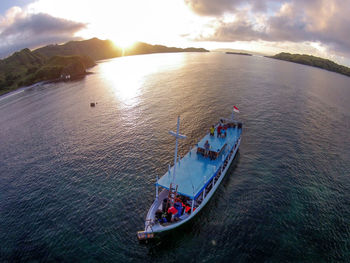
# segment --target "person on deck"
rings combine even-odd
[[[209,153],[210,145],[207,139],[204,145],[205,153],[205,157],[207,157]]]
[[[217,129],[217,137],[221,137],[221,131],[222,127],[220,124]]]
[[[210,136],[214,136],[215,128],[213,124],[210,129]]]
[[[223,132],[222,133],[222,137],[225,138],[226,138],[227,132],[226,134],[227,130],[227,128],[225,125],[222,130]]]

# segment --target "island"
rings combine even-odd
[[[239,55],[252,56],[252,54],[241,52],[224,52],[227,54]]]
[[[342,74],[348,76],[350,76],[350,68],[346,67],[347,66],[340,65],[330,60],[310,55],[300,54],[292,54],[283,52],[272,56],[267,56],[265,57],[276,59],[302,64],[311,66],[316,67],[330,71]]]
[[[28,86],[43,81],[65,81],[83,77],[90,72],[86,71],[95,65],[98,60],[108,59],[123,56],[156,53],[183,52],[210,52],[201,48],[184,48],[168,47],[160,45],[152,45],[142,42],[138,42],[128,48],[123,48],[119,47],[109,40],[101,40],[97,38],[92,39],[80,41],[71,41],[61,45],[54,44],[45,46],[32,51],[27,48],[16,52],[4,59],[0,60],[0,95],[4,94],[24,86]]]

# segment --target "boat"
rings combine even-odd
[[[155,187],[156,187],[155,199],[148,211],[145,221],[145,227],[143,231],[138,231],[137,236],[139,241],[144,241],[154,238],[156,234],[168,231],[179,227],[194,218],[203,208],[211,198],[226,174],[239,148],[241,141],[242,127],[242,123],[234,120],[234,112],[239,112],[238,108],[234,106],[231,118],[220,118],[219,122],[211,127],[211,131],[204,136],[185,156],[179,159],[177,153],[179,139],[185,139],[187,136],[179,134],[180,124],[180,116],[177,120],[177,129],[176,133],[172,131],[168,132],[176,138],[175,149],[174,163],[162,177],[156,179]]]

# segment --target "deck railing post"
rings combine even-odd
[[[203,200],[204,200],[206,192],[206,187],[205,187],[204,188],[203,193]],[[206,176],[204,176],[204,185],[205,186],[206,183]]]
[[[223,171],[224,163],[225,157],[223,153],[222,157],[222,161],[221,170],[221,174]]]

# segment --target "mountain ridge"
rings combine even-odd
[[[15,52],[11,55],[5,58],[0,60],[0,95],[14,90],[23,86],[28,86],[36,83],[42,81],[65,80],[82,76],[87,74],[87,69],[95,65],[95,61],[123,56],[157,53],[180,52],[210,52],[201,48],[184,48],[168,47],[161,45],[153,45],[141,42],[135,43],[132,47],[123,49],[117,46],[110,40],[101,40],[97,38],[91,38],[91,39],[79,41],[70,41],[61,45],[55,44],[48,45],[31,51],[27,48]]]

